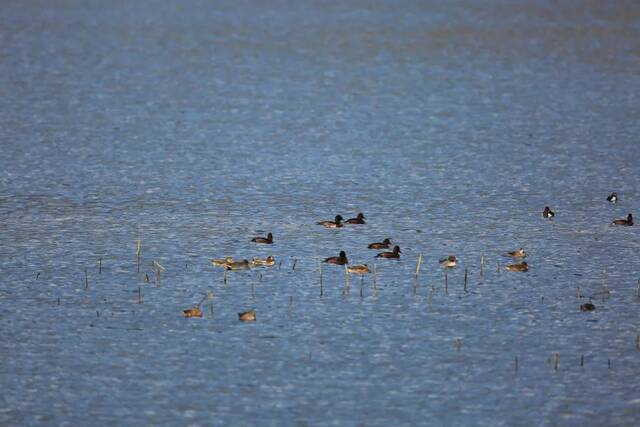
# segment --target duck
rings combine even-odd
[[[246,258],[242,261],[236,261],[225,264],[224,267],[227,270],[245,270],[249,269],[249,262]]]
[[[581,311],[592,311],[596,309],[596,306],[590,301],[589,301],[586,303],[581,305],[580,308]]]
[[[340,251],[339,256],[330,257],[326,258],[323,262],[332,264],[341,265],[349,264],[345,251]]]
[[[456,256],[452,255],[451,255],[447,257],[447,258],[439,260],[439,263],[441,267],[448,268],[455,268],[457,264],[457,260]]]
[[[612,192],[607,198],[606,200],[611,203],[617,203],[618,199],[619,200],[618,196],[616,192]]]
[[[191,308],[184,310],[183,309],[184,316],[188,318],[193,317],[202,317],[202,313],[201,309],[197,306],[192,308]]]
[[[238,312],[239,320],[245,322],[256,321],[256,314],[254,310],[251,310],[239,313]]]
[[[230,263],[233,263],[233,258],[231,257],[226,257],[222,259],[215,259],[211,260],[212,265],[215,266],[224,266]]]
[[[552,218],[556,215],[555,214],[547,205],[544,209],[543,213],[543,217],[546,218]]]
[[[352,274],[361,274],[361,275],[370,273],[370,270],[367,264],[363,264],[361,265],[356,265],[348,267],[347,266],[347,271]]]
[[[522,247],[515,251],[511,251],[506,253],[505,256],[509,256],[515,258],[525,258],[526,256],[526,252]]]
[[[251,262],[251,266],[255,267],[256,266],[273,266],[275,263],[275,258],[271,255],[264,259],[256,258],[258,257],[253,257],[253,258]]]
[[[510,271],[523,272],[529,271],[528,270],[528,264],[524,261],[522,261],[522,262],[514,264],[506,265],[506,269]]]
[[[613,225],[617,225],[632,226],[633,224],[633,218],[631,213],[629,213],[626,219],[617,219],[612,222]]]
[[[393,251],[391,252],[383,252],[376,255],[376,257],[399,259],[401,251],[399,245],[395,245]]]
[[[264,244],[273,244],[273,237],[272,233],[268,233],[267,237],[256,237],[252,239],[251,238],[251,242],[259,243]]]
[[[372,243],[367,246],[370,249],[386,249],[390,247],[391,242],[389,238],[385,238],[382,242],[376,242]]]
[[[328,220],[319,222],[316,224],[329,228],[338,228],[343,227],[342,220],[343,222],[343,217],[340,215],[336,215],[333,222]]]
[[[351,218],[346,221],[347,224],[366,224],[365,219],[366,219],[363,213],[358,213],[356,218]]]

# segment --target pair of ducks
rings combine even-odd
[[[198,317],[198,318],[202,317],[202,311],[198,305],[194,307],[190,308],[183,311],[185,317],[189,318],[192,317]],[[250,321],[256,321],[256,314],[254,310],[238,313],[239,319],[241,321],[247,322]]]
[[[347,272],[355,274],[367,274],[371,272],[371,271],[367,264],[365,264],[350,266],[345,251],[340,251],[339,256],[335,256],[326,258],[323,262],[331,264],[340,265],[345,265]],[[388,252],[382,253],[377,255],[377,257],[394,258],[399,258],[400,249],[397,245],[395,249],[394,247],[394,252]]]
[[[321,225],[327,228],[340,228],[344,226],[343,222],[344,220],[341,215],[336,215],[333,221],[327,220],[318,222],[317,225]],[[363,213],[358,213],[355,218],[351,218],[345,221],[345,224],[366,224],[365,219],[366,219]]]
[[[212,265],[216,266],[220,266],[228,270],[246,270],[250,267],[267,266],[269,267],[275,265],[275,258],[271,255],[264,259],[253,257],[251,261],[245,259],[241,261],[234,261],[232,257],[228,257],[221,259],[217,259],[211,260]]]
[[[339,265],[344,265],[349,264],[345,251],[340,251],[339,256],[329,257],[322,262]],[[383,252],[379,253],[374,257],[379,258],[384,258],[399,259],[401,251],[399,245],[394,246],[393,251],[389,252]]]
[[[521,262],[513,264],[506,265],[505,268],[509,271],[524,272],[528,272],[528,266],[527,262],[521,260]],[[522,247],[515,251],[508,252],[504,255],[517,259],[524,259],[526,256],[526,251]]]

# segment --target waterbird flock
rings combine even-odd
[[[258,267],[270,267],[275,265],[275,257],[270,255],[264,259],[253,257],[251,261],[247,259],[237,261],[230,257],[210,260],[214,267],[223,267],[225,271],[238,270],[245,270]],[[331,256],[324,259],[323,263],[345,266],[346,273],[362,275],[372,273],[367,264],[351,265],[345,251],[341,250],[337,256]],[[339,214],[335,216],[333,220],[324,220],[316,223],[327,228],[341,228],[346,225],[366,225],[366,218],[361,211],[353,218],[346,220]],[[505,256],[520,260],[520,262],[506,265],[506,271],[525,272],[529,271],[529,266],[524,259],[527,255],[525,249],[521,247],[518,250],[506,252]],[[399,259],[402,252],[399,245],[394,245],[393,250],[378,253],[375,258]],[[440,266],[446,269],[455,268],[459,259],[454,255],[450,255],[445,258],[439,260]],[[391,238],[386,238],[381,241],[368,244],[366,248],[377,250],[388,249],[391,245]],[[629,213],[626,218],[613,220],[611,224],[618,226],[633,226],[633,215]],[[274,244],[273,235],[270,231],[266,237],[254,237],[251,242],[259,244]],[[249,310],[238,314],[240,321],[256,321],[255,311]],[[198,306],[184,310],[184,317],[202,317],[202,312]],[[544,218],[551,219],[556,215],[549,206],[545,206],[542,214]],[[595,310],[595,305],[590,301],[580,306],[580,311],[590,311]],[[617,192],[613,192],[605,199],[610,203],[617,203],[619,199]]]

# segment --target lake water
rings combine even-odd
[[[637,227],[612,227],[610,222],[631,212],[640,218],[640,6],[637,2],[559,1],[425,2],[135,1],[3,1],[0,26],[0,425],[481,425],[637,425],[640,421],[640,297],[640,241]],[[317,261],[345,249],[352,263],[376,264],[377,276],[346,281],[342,267],[324,266],[322,295]],[[224,274],[209,263],[210,258],[271,255],[279,261],[274,268]],[[388,237],[403,248],[401,260],[376,260],[366,245]],[[369,223],[335,231],[316,226],[316,221],[364,212]],[[504,251],[526,248],[529,273],[504,272]],[[202,319],[184,319],[181,311],[197,304],[209,290],[214,294],[212,306],[205,300]],[[451,253],[461,260],[445,279],[437,260]],[[274,245],[252,245],[251,237],[274,232]],[[256,323],[239,323],[237,312],[256,309]],[[167,268],[157,286],[151,266],[153,259]],[[586,314],[578,309],[592,294],[597,310]],[[141,273],[136,273],[136,239],[142,239]],[[545,204],[557,212],[553,221],[541,218]],[[612,206],[604,198],[616,190],[622,201]],[[424,258],[418,280],[414,275],[420,253]]]

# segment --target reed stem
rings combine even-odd
[[[424,255],[420,254],[418,259],[415,274],[416,278],[417,278],[419,274],[422,261]]]

